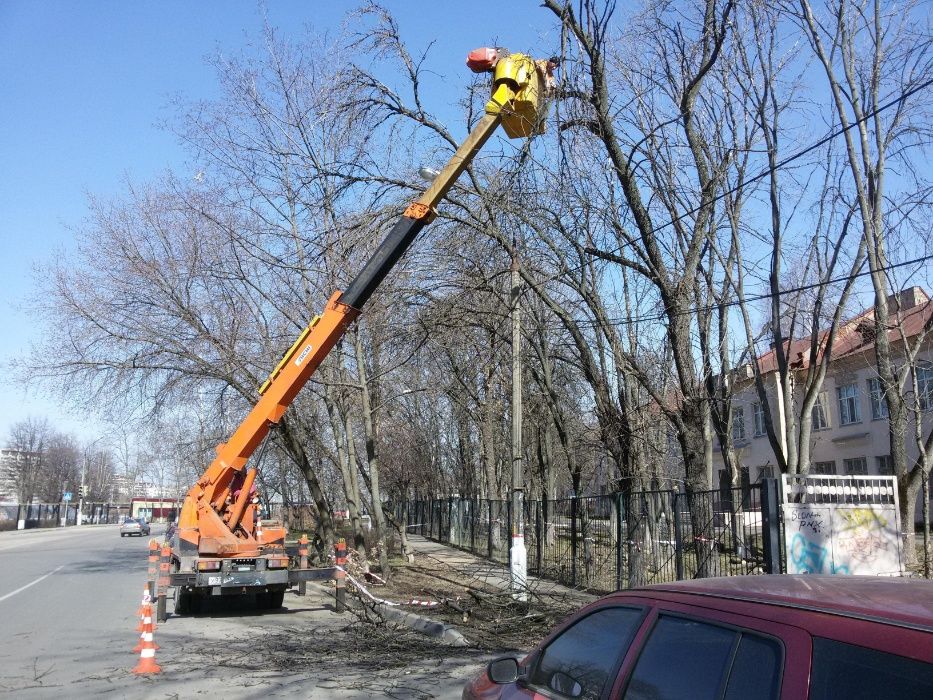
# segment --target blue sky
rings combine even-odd
[[[157,125],[173,115],[167,104],[177,94],[191,100],[210,98],[217,93],[215,78],[204,57],[219,51],[230,55],[249,50],[261,34],[264,17],[285,36],[300,37],[307,27],[336,32],[355,2],[267,2],[206,0],[199,2],[164,0],[159,2],[2,0],[0,4],[0,257],[0,423],[0,444],[5,441],[11,424],[29,415],[44,416],[61,428],[91,439],[100,429],[90,417],[73,417],[53,400],[13,385],[4,366],[13,358],[26,353],[42,332],[21,308],[34,289],[33,269],[59,250],[67,256],[86,213],[88,193],[105,199],[120,195],[126,178],[140,183],[171,169],[184,173],[186,155],[173,136]],[[435,109],[441,114],[458,99],[460,89],[469,79],[462,61],[471,48],[498,42],[514,49],[549,55],[557,49],[553,18],[533,0],[456,2],[384,0],[413,49],[426,47],[433,40],[431,67],[439,72]]]

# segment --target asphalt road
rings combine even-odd
[[[155,630],[156,658],[164,672],[142,678],[129,673],[138,660],[131,650],[138,640],[136,615],[146,578],[147,538],[120,538],[117,526],[88,526],[80,528],[0,533],[0,694],[28,698],[62,698],[103,696],[115,698],[180,698],[221,694],[227,698],[293,697],[326,698],[459,698],[464,681],[489,658],[475,652],[441,647],[425,640],[406,645],[392,645],[392,631],[365,626],[351,615],[334,613],[330,596],[318,589],[303,598],[288,592],[282,611],[258,613],[245,606],[216,605],[194,618],[171,616]]]

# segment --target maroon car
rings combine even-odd
[[[464,699],[519,698],[634,698],[648,700],[719,698],[729,700],[762,698],[861,699],[867,700],[933,698],[933,581],[895,578],[827,576],[745,576],[672,583],[619,592],[588,605],[559,626],[521,662],[513,658],[496,659],[463,690]]]

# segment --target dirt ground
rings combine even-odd
[[[392,560],[388,580],[383,584],[379,578],[365,575],[361,564],[351,553],[348,571],[363,584],[373,597],[404,604],[399,608],[454,626],[469,641],[469,648],[484,652],[521,654],[539,642],[554,625],[578,608],[581,601],[549,593],[545,594],[532,589],[527,602],[514,601],[511,593],[489,584],[483,570],[461,571],[438,560],[417,559],[413,564],[400,559]],[[348,590],[363,606],[363,610],[356,612],[378,625],[375,616],[367,613],[376,608],[365,594],[348,583]],[[412,600],[431,603],[431,605],[404,605]]]

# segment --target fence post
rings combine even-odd
[[[511,545],[512,531],[511,529],[513,521],[512,517],[513,505],[511,498],[506,501],[506,521],[509,525],[508,532],[508,541]],[[506,562],[509,567],[511,567],[511,558],[512,554],[510,545],[507,550]]]
[[[476,507],[477,499],[471,496],[470,501],[469,513],[470,525],[470,544],[469,551],[475,554],[476,551],[475,546],[475,534],[476,512]]]
[[[535,559],[536,563],[536,572],[539,577],[542,571],[543,548],[545,544],[543,537],[542,518],[542,513],[545,506],[546,498],[542,498],[541,504],[536,504],[535,513],[535,529],[537,550]]]
[[[761,483],[762,534],[763,540],[764,565],[765,573],[772,574],[782,573],[780,559],[780,508],[778,496],[778,483],[776,478],[763,478]]]
[[[492,559],[493,543],[493,530],[492,532],[493,523],[492,500],[488,499],[484,499],[487,505],[487,558]]]
[[[672,514],[674,531],[675,561],[675,568],[676,580],[684,580],[685,576],[684,569],[684,545],[682,515],[680,500],[682,494],[678,492],[673,492],[672,505]]]
[[[623,540],[623,511],[624,505],[622,492],[617,492],[613,501],[615,513],[615,527],[616,535],[615,540],[616,570],[616,579],[615,586],[616,590],[622,590],[623,572],[623,550],[622,546]]]
[[[578,508],[577,497],[575,493],[571,500],[571,586],[574,587],[577,585],[577,552],[578,548],[577,543],[577,510]]]

